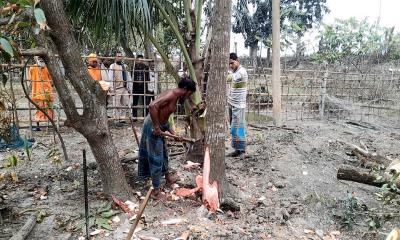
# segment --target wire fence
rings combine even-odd
[[[350,120],[383,124],[387,124],[391,126],[400,127],[400,71],[383,71],[367,74],[331,71],[324,65],[320,69],[304,70],[282,70],[281,74],[282,90],[282,112],[284,121],[313,119],[330,120]],[[159,93],[176,86],[175,80],[162,69],[156,67],[153,73],[156,77],[154,83],[154,92],[148,91],[147,85],[149,82],[132,81],[132,83],[144,84],[140,92],[130,90],[119,94],[121,98],[126,96],[126,104],[115,104],[116,91],[109,91],[107,108],[110,121],[117,121],[126,120],[131,116],[133,111],[137,110],[138,112],[134,119],[143,119],[146,114],[146,109],[151,100]],[[273,104],[271,86],[271,69],[265,68],[254,69],[247,67],[249,76],[247,106],[247,121],[261,123],[272,120],[272,108]],[[36,110],[26,99],[21,87],[20,80],[22,72],[22,67],[8,68],[9,81],[6,86],[2,86],[4,92],[9,94],[6,105],[9,111],[13,113],[13,120],[18,122],[20,128],[31,128],[35,123],[34,115]],[[66,118],[54,89],[55,100],[50,106],[55,110],[55,119],[58,126],[62,126]],[[73,95],[79,113],[83,112],[82,100],[70,85],[70,91]],[[184,110],[179,105],[174,117],[179,118],[184,116]],[[28,87],[33,83],[25,77],[24,82]],[[133,98],[139,98],[137,104],[133,104]],[[131,76],[134,80],[137,72],[133,71]],[[114,79],[114,84],[118,84]]]

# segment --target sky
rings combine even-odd
[[[395,26],[395,31],[400,32],[400,0],[327,0],[327,5],[331,12],[323,17],[323,23],[332,23],[335,18],[344,19],[354,17],[360,21],[366,17],[372,22],[376,21],[380,15],[380,25],[389,27],[391,26]],[[237,42],[238,54],[240,56],[248,55],[249,50],[244,47],[244,38],[239,34],[231,34],[231,51],[234,51],[234,42]],[[315,38],[316,33],[310,33],[306,39],[311,48],[317,45]],[[262,56],[266,56],[266,51],[264,51]]]

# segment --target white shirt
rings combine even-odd
[[[110,88],[114,91],[119,88],[123,87],[123,81],[122,83],[123,78],[122,71],[122,65],[119,65],[115,63],[113,63],[112,65],[111,63],[108,73],[108,79],[110,82]],[[131,92],[133,87],[133,83],[131,77],[131,76],[127,68],[127,65],[124,64],[125,71],[126,75],[126,80],[127,84],[126,86],[127,90]]]
[[[157,94],[157,88],[156,88],[158,80],[158,73],[154,71],[150,70],[149,73],[149,78],[150,78],[148,83],[147,85],[148,91],[153,92],[156,94]]]
[[[247,70],[243,67],[240,65],[236,71],[232,73],[232,84],[230,90],[230,92],[228,98],[228,103],[234,107],[239,108],[246,108],[247,87],[248,77]]]

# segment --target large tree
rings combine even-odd
[[[205,60],[207,51],[206,49],[209,44],[205,43],[203,49],[201,43],[202,27],[202,23],[204,19],[203,8],[205,4],[205,0],[185,0],[179,1],[157,0],[148,0],[148,9],[151,15],[151,24],[144,24],[141,19],[134,15],[129,15],[125,18],[119,17],[118,11],[122,12],[119,7],[106,7],[120,1],[94,0],[71,0],[74,4],[69,7],[71,15],[75,18],[79,20],[79,16],[83,15],[85,19],[91,19],[94,21],[79,21],[80,24],[91,31],[98,29],[110,29],[115,32],[115,27],[108,26],[112,22],[105,19],[111,19],[129,32],[129,30],[142,33],[153,45],[165,63],[166,69],[175,79],[177,83],[179,79],[177,71],[172,64],[165,47],[158,40],[158,36],[154,35],[159,32],[160,25],[164,29],[163,33],[171,43],[176,43],[179,50],[182,54],[186,63],[190,77],[198,84],[198,90],[192,97],[192,101],[196,104],[201,102],[204,83],[204,71],[206,64]],[[204,135],[204,131],[205,121],[203,117],[199,119],[189,114],[190,130],[192,137],[199,138]],[[196,142],[196,145],[190,155],[192,161],[201,161],[203,158],[201,142]],[[186,103],[186,108],[188,111],[188,104]],[[90,10],[95,7],[96,11]],[[108,12],[107,17],[103,15]],[[91,9],[86,6],[93,6]],[[105,32],[98,31],[100,34]],[[104,4],[98,3],[103,1]]]
[[[312,57],[319,62],[325,61],[329,63],[334,63],[341,62],[345,65],[351,65],[359,71],[363,73],[365,71],[371,70],[371,68],[363,69],[359,66],[364,60],[377,59],[385,60],[398,59],[400,55],[399,47],[400,35],[394,32],[394,27],[382,27],[374,23],[370,23],[367,18],[360,21],[354,18],[350,18],[348,19],[336,19],[332,24],[324,24],[319,36],[319,47],[318,52]]]
[[[255,58],[259,42],[261,41],[270,47],[270,39],[272,32],[272,1],[262,0],[238,0],[234,8],[234,16],[233,33],[241,33],[245,39],[245,46],[250,48],[250,57]],[[300,39],[306,31],[321,21],[323,16],[328,10],[326,6],[326,0],[281,0],[281,31],[285,31],[291,34],[295,34]]]
[[[225,162],[226,110],[226,87],[227,65],[229,57],[229,51],[230,47],[228,43],[230,42],[230,34],[231,0],[220,0],[215,2],[213,9],[213,15],[211,21],[215,34],[212,36],[209,49],[210,65],[207,88],[207,94],[206,101],[208,105],[206,120],[206,141],[210,149],[211,166],[210,177],[211,182],[217,181],[220,199],[224,198],[228,189],[228,185],[225,174]]]
[[[38,55],[42,56],[49,70],[56,90],[67,118],[65,125],[72,127],[86,138],[99,167],[100,176],[102,180],[103,189],[106,194],[114,194],[125,198],[132,194],[124,175],[115,145],[107,123],[106,104],[106,92],[103,91],[98,83],[92,80],[88,73],[87,68],[81,58],[82,46],[78,43],[74,34],[74,28],[65,12],[64,0],[42,0],[39,4],[43,11],[37,7],[37,1],[28,1],[20,0],[7,15],[8,21],[1,21],[7,29],[18,29],[25,26],[24,30],[31,29],[31,34],[34,38],[34,42],[37,47],[34,51],[25,51],[24,55]],[[130,1],[123,1],[126,15],[133,14],[140,15],[147,9],[144,5],[132,4],[135,0]],[[77,93],[83,105],[83,113],[78,113],[73,96],[73,90]],[[57,53],[65,69],[65,77],[61,72],[58,61]],[[7,39],[11,40],[19,38],[19,34],[11,32]],[[23,22],[27,19],[33,19],[34,16],[39,24],[33,21]],[[72,92],[68,86],[73,86]],[[19,47],[15,43],[14,48]]]

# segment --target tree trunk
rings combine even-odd
[[[251,60],[255,59],[257,58],[257,54],[258,44],[253,45],[255,46],[250,46],[249,51],[249,56]]]
[[[225,123],[226,103],[226,89],[227,61],[229,58],[229,49],[230,29],[231,1],[229,0],[216,1],[214,8],[213,27],[214,34],[210,44],[210,69],[207,87],[207,95],[206,99],[207,104],[206,127],[206,142],[210,149],[211,168],[210,169],[210,183],[217,180],[219,192],[219,198],[221,199],[225,196],[228,189],[228,183],[226,179],[225,168],[225,145],[226,127]]]
[[[366,170],[346,165],[342,165],[338,170],[337,175],[337,179],[351,181],[361,183],[378,187],[382,187],[384,183],[389,183],[391,177],[387,176],[383,176],[383,178],[379,180],[377,177],[378,176],[369,170]],[[400,179],[399,177],[396,184],[398,189],[400,189]]]
[[[204,91],[204,60],[201,56],[200,53],[196,47],[196,22],[196,18],[193,11],[190,12],[193,27],[193,32],[185,34],[185,41],[190,58],[193,65],[197,81],[197,86],[198,90],[194,93],[192,97],[195,103],[199,103],[203,97]],[[193,116],[190,116],[188,121],[190,126],[190,134],[192,138],[198,139],[204,136],[204,132],[205,122],[204,117],[199,119]],[[186,159],[193,162],[202,163],[204,160],[204,145],[202,141],[197,141],[187,154]],[[188,104],[186,104],[185,109],[188,116],[190,115],[190,109]]]
[[[103,191],[111,195],[124,196],[124,197],[129,196],[131,189],[127,186],[124,172],[123,172],[120,161],[118,157],[118,153],[115,147],[111,134],[102,135],[100,134],[95,134],[87,137],[87,139],[93,154],[95,158],[98,163],[100,175],[102,181],[103,187]]]
[[[127,197],[131,195],[131,190],[124,177],[124,173],[121,165],[118,159],[118,155],[109,130],[107,121],[105,93],[97,82],[93,81],[89,75],[86,67],[81,60],[80,51],[81,47],[78,44],[72,33],[72,28],[66,16],[62,0],[43,0],[40,3],[45,13],[48,24],[51,29],[50,34],[56,48],[64,66],[66,78],[78,94],[82,101],[84,110],[82,114],[78,114],[73,100],[67,86],[67,82],[61,74],[54,54],[46,56],[44,58],[63,106],[67,119],[65,124],[74,128],[86,138],[97,161],[100,167],[100,175],[103,181],[104,192],[107,194],[114,194],[121,197]]]

